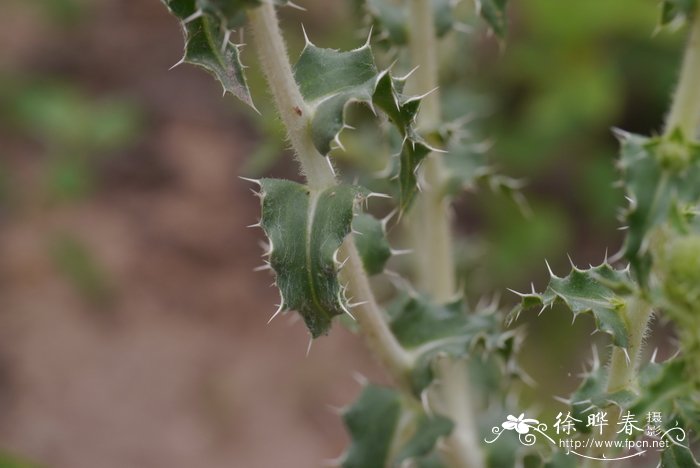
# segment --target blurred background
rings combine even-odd
[[[386,379],[359,339],[338,325],[306,354],[308,333],[292,316],[265,325],[279,297],[268,274],[251,272],[260,262],[262,232],[244,228],[258,219],[258,200],[238,175],[298,178],[251,52],[243,58],[252,66],[250,80],[262,118],[231,97],[221,98],[221,87],[207,74],[189,65],[168,70],[180,57],[183,45],[179,26],[159,1],[87,0],[4,0],[0,24],[0,467],[112,468],[125,467],[314,467],[340,454],[348,439],[334,408],[350,404],[360,391],[356,372],[382,383]],[[614,186],[616,146],[610,127],[648,134],[660,128],[681,56],[684,33],[655,32],[658,12],[656,0],[521,0],[511,5],[509,39],[501,46],[477,27],[472,34],[453,33],[446,39],[460,55],[443,70],[445,113],[454,117],[471,112],[478,116],[473,134],[490,145],[489,155],[501,172],[528,182],[524,189],[532,214],[526,218],[509,198],[484,189],[457,197],[455,207],[460,235],[459,268],[471,301],[512,289],[546,285],[545,257],[560,275],[568,271],[567,253],[579,266],[598,262],[621,246],[616,214],[624,199]],[[521,363],[539,386],[523,396],[549,415],[558,409],[551,397],[573,390],[583,357],[590,355],[590,319],[581,319],[571,326],[571,314],[554,310],[536,321],[521,320],[528,330]],[[283,24],[293,57],[300,51],[302,21],[318,45],[347,49],[360,45],[367,28],[350,1],[297,0],[308,12],[283,9]],[[649,340],[668,353],[668,329],[661,323]],[[503,304],[513,304],[515,296],[503,293]]]

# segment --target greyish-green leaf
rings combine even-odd
[[[257,0],[162,0],[173,15],[181,21],[185,39],[185,51],[181,62],[196,65],[209,71],[222,85],[225,93],[230,92],[247,104],[252,106],[252,99],[247,85],[243,66],[241,62],[239,46],[230,42],[231,29],[238,26],[243,22],[245,8],[257,6],[261,3]]]
[[[486,22],[495,35],[499,38],[504,38],[507,32],[508,24],[506,10],[508,0],[475,0],[479,14]]]
[[[380,274],[384,269],[386,263],[392,255],[390,246],[382,222],[368,214],[360,213],[354,219],[352,225],[354,231],[358,233],[354,238],[359,253],[366,271],[370,275]]]
[[[429,385],[433,378],[432,362],[438,354],[446,354],[456,357],[464,357],[478,349],[488,352],[501,351],[510,352],[513,348],[513,333],[503,333],[501,326],[502,321],[494,306],[475,313],[467,314],[464,302],[458,301],[444,305],[435,304],[425,298],[405,295],[395,301],[389,309],[390,321],[390,328],[403,347],[416,356],[416,363],[412,372],[412,383],[414,391],[418,394]]]
[[[697,0],[662,0],[661,13],[661,25],[666,25],[676,20],[682,20],[691,17],[697,7]]]
[[[520,305],[514,309],[511,315],[511,320],[517,317],[522,310],[536,308],[542,311],[547,307],[551,307],[557,302],[563,302],[576,316],[582,313],[592,313],[595,319],[597,329],[611,335],[616,346],[628,347],[628,331],[624,316],[625,304],[622,296],[630,292],[634,287],[628,272],[624,270],[616,270],[606,263],[584,270],[573,268],[570,274],[562,279],[550,272],[550,282],[544,293],[540,294],[535,292],[523,294],[518,293],[522,300]]]
[[[669,447],[663,451],[662,456],[661,454],[660,468],[690,468],[700,466],[700,464],[694,457],[688,446],[671,443]]]
[[[453,428],[453,423],[448,419],[437,415],[429,416],[419,406],[405,400],[396,390],[372,385],[367,385],[357,401],[344,413],[344,421],[352,440],[350,445],[343,458],[342,464],[343,468],[357,468],[395,466],[400,466],[402,462],[409,461],[420,464],[424,461],[431,460],[435,444],[439,438],[449,435]]]
[[[275,179],[260,179],[262,203],[262,218],[260,223],[270,242],[269,262],[277,277],[276,282],[281,294],[280,310],[291,309],[299,312],[314,338],[327,333],[334,317],[345,312],[345,301],[339,280],[336,253],[351,228],[355,202],[365,192],[358,187],[339,185],[320,191],[312,191],[308,187],[291,181]]]
[[[294,69],[295,78],[311,115],[310,133],[315,146],[321,154],[326,155],[331,151],[333,142],[338,143],[339,134],[346,127],[345,110],[350,103],[361,102],[384,111],[403,137],[399,174],[399,205],[402,211],[408,208],[417,190],[415,173],[419,165],[431,150],[414,128],[416,117],[421,99],[404,94],[405,80],[392,77],[388,71],[378,71],[369,43],[355,50],[345,52],[317,47],[308,41]]]
[[[678,129],[669,136],[650,138],[618,131],[617,134],[621,142],[621,166],[630,204],[624,215],[627,226],[627,234],[621,254],[629,261],[637,279],[642,285],[646,284],[651,264],[651,253],[648,249],[648,240],[656,228],[665,223],[672,222],[674,229],[682,231],[691,220],[672,215],[684,211],[683,206],[697,204],[700,199],[700,146],[685,139]]]
[[[391,45],[405,46],[408,42],[409,30],[409,5],[386,0],[367,0],[364,5],[373,26],[374,39],[380,43],[385,42]],[[433,12],[436,34],[441,38],[455,27],[454,10],[455,2],[448,0],[432,0]]]

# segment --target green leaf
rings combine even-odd
[[[581,270],[574,267],[569,275],[564,278],[559,278],[550,271],[550,282],[544,293],[540,294],[535,292],[523,294],[517,293],[522,298],[521,303],[511,314],[510,320],[515,319],[522,310],[537,308],[541,311],[548,307],[552,307],[558,302],[562,302],[577,316],[582,313],[592,313],[595,319],[597,329],[611,335],[615,345],[626,348],[628,344],[628,332],[625,320],[625,302],[619,295],[628,294],[634,287],[627,270],[614,270],[607,262],[587,270]]]
[[[339,185],[320,191],[314,191],[303,185],[291,181],[275,179],[261,179],[262,217],[260,224],[270,241],[269,262],[277,277],[276,282],[281,294],[281,304],[278,312],[289,309],[299,311],[314,338],[327,333],[334,317],[346,312],[344,289],[339,283],[336,253],[351,228],[355,203],[365,192],[360,187]]]
[[[346,128],[345,111],[350,103],[360,102],[383,110],[399,131],[403,139],[400,157],[399,184],[399,204],[402,211],[408,208],[417,190],[415,173],[421,161],[430,153],[431,149],[415,130],[414,126],[421,98],[404,95],[405,79],[399,79],[391,76],[388,71],[378,72],[369,44],[348,52],[319,48],[308,41],[294,69],[295,77],[310,113],[312,141],[321,154],[326,155],[331,151],[333,142],[341,146],[338,139],[341,131]]]
[[[495,35],[499,38],[504,38],[507,32],[507,20],[506,7],[509,0],[475,0],[479,14],[486,22]]]
[[[624,215],[627,226],[627,236],[621,253],[629,261],[636,277],[641,284],[645,286],[650,271],[651,257],[649,237],[655,232],[655,228],[672,221],[674,229],[682,231],[692,218],[688,219],[673,215],[685,211],[684,206],[697,204],[700,199],[700,146],[684,139],[680,131],[673,132],[670,136],[650,138],[618,131],[617,135],[621,142],[621,166],[630,204]]]
[[[240,60],[240,46],[230,42],[231,28],[241,24],[245,8],[260,5],[260,0],[162,0],[174,16],[181,20],[185,39],[185,53],[180,63],[188,63],[204,68],[217,78],[222,85],[225,93],[230,92],[248,105],[253,106],[251,95],[247,85],[243,66]]]
[[[352,224],[353,230],[358,233],[354,240],[366,271],[369,275],[373,275],[383,272],[386,263],[392,255],[391,248],[387,239],[383,223],[372,216],[368,214],[361,213],[356,216]]]
[[[405,46],[408,42],[409,32],[409,5],[386,0],[366,0],[365,7],[373,26],[374,39],[379,42],[386,42],[391,45]],[[450,0],[432,0],[435,29],[437,36],[442,37],[454,28],[454,2]]]
[[[503,333],[501,327],[501,320],[495,308],[491,307],[475,313],[466,314],[464,302],[458,301],[444,305],[435,304],[424,298],[405,295],[394,302],[389,309],[390,327],[400,344],[416,356],[416,363],[412,372],[412,382],[414,390],[418,395],[433,379],[432,361],[439,354],[445,354],[456,357],[465,357],[479,347],[487,352],[512,349],[513,334]]]
[[[441,437],[449,435],[453,428],[453,424],[449,419],[439,416],[429,416],[413,403],[404,400],[398,392],[392,389],[370,385],[365,387],[360,397],[344,415],[344,421],[352,439],[351,444],[344,456],[342,467],[347,468],[356,468],[396,466],[407,460],[417,461],[419,466],[436,466],[431,456],[436,442]]]
[[[698,414],[697,403],[689,402],[689,395],[693,395],[697,391],[694,387],[693,379],[688,377],[689,371],[686,360],[682,358],[677,358],[661,363],[647,363],[640,371],[640,387],[644,390],[632,403],[629,409],[634,414],[645,414],[650,411],[662,411],[668,423],[676,419],[681,419],[690,427],[696,427],[700,421]],[[685,403],[691,403],[690,407],[695,407],[694,411],[686,411],[689,406]]]
[[[663,0],[661,10],[661,25],[666,25],[678,19],[687,19],[693,14],[697,6],[697,0]]]
[[[669,448],[665,449],[662,454],[660,464],[660,468],[687,468],[700,466],[700,463],[694,458],[693,454],[687,446],[672,443]]]

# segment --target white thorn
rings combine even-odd
[[[652,363],[655,363],[656,361],[658,350],[658,348],[655,348],[650,359],[651,364]]]
[[[390,251],[391,255],[395,256],[406,255],[414,253],[414,249],[390,249]]]
[[[625,349],[624,347],[620,349],[622,349],[624,354],[625,354],[626,361],[628,366],[632,365],[631,364],[631,360],[628,352],[626,348]]]
[[[541,309],[538,314],[539,317],[545,310],[547,306],[546,303]]]
[[[415,67],[402,77],[397,77],[396,79],[400,81],[404,81],[408,79],[419,67],[420,66],[415,66]]]
[[[269,266],[271,265],[267,263],[265,264],[264,264],[254,268],[253,271],[256,272],[264,271],[273,269]]]
[[[241,176],[237,176],[241,179],[255,184],[261,186],[260,180],[258,179],[254,179]]]
[[[311,347],[313,343],[314,340],[312,336],[309,339],[309,341],[306,352],[306,357],[308,357],[310,353]]]
[[[354,372],[353,374],[353,378],[362,386],[366,386],[369,382],[369,380],[362,374],[358,372]]]
[[[373,32],[373,25],[371,25],[369,31],[368,36],[365,43],[361,48],[370,47],[370,43]]]
[[[183,56],[180,60],[169,68],[169,72],[170,71],[177,67],[185,62],[185,57]]]
[[[557,278],[556,277],[553,272],[550,265],[546,259],[545,258],[545,263],[548,271],[551,277]]]
[[[284,302],[281,302],[278,307],[278,308],[275,313],[271,316],[267,323],[268,324],[270,324],[274,318],[281,313],[284,309]]]
[[[199,9],[183,20],[182,21],[183,24],[186,24],[199,18],[203,16],[204,12],[200,9]]]
[[[553,396],[553,399],[566,405],[569,406],[571,405],[571,401],[572,400],[557,396]]]
[[[223,53],[225,52],[230,39],[231,32],[230,30],[226,30],[224,34],[224,38],[221,47],[221,53]]]
[[[286,6],[297,9],[301,11],[307,11],[306,8],[305,8],[290,1],[289,0],[286,4]]]
[[[365,197],[368,199],[373,197],[376,198],[382,198],[389,199],[393,198],[390,195],[382,193],[375,192],[371,192]]]
[[[301,25],[305,41],[305,47],[310,45],[313,46],[313,44],[310,40],[305,29],[304,25],[303,24]]]
[[[567,252],[567,257],[569,261],[572,268],[572,269],[577,270],[577,268],[572,259],[570,255]]]

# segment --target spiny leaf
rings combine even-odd
[[[663,451],[660,463],[660,468],[687,468],[700,466],[700,463],[695,459],[693,454],[687,446],[671,443],[669,447]]]
[[[231,43],[229,39],[233,28],[242,23],[245,8],[259,6],[260,0],[235,0],[231,1],[215,0],[162,0],[173,15],[181,21],[185,39],[185,51],[181,62],[199,66],[210,72],[222,85],[225,93],[230,92],[247,104],[252,106],[252,99],[247,85],[243,66],[240,60],[239,46]]]
[[[269,263],[277,276],[277,282],[282,298],[280,310],[289,309],[299,311],[314,338],[326,333],[330,329],[332,318],[345,312],[345,300],[342,288],[338,280],[337,251],[346,236],[350,231],[355,202],[365,192],[360,187],[339,185],[320,191],[314,191],[303,185],[291,181],[274,179],[261,179],[260,183],[262,200],[262,214],[261,225],[270,241]]]
[[[551,307],[557,302],[562,301],[576,316],[582,313],[592,313],[595,319],[597,329],[611,335],[616,346],[628,347],[628,332],[624,314],[625,304],[620,295],[628,293],[634,288],[627,270],[616,270],[606,263],[584,270],[574,268],[566,278],[560,278],[551,273],[550,282],[544,293],[540,294],[535,292],[523,294],[519,294],[522,300],[520,305],[511,313],[511,320],[517,317],[522,310],[537,308],[542,311],[547,307]]]
[[[338,142],[339,133],[345,128],[345,109],[350,103],[361,102],[384,111],[397,128],[403,138],[400,165],[399,187],[400,195],[399,205],[402,210],[408,208],[417,190],[415,173],[419,164],[431,150],[415,130],[414,126],[420,102],[420,98],[404,95],[405,80],[392,77],[388,71],[378,72],[369,44],[348,52],[319,48],[308,41],[294,69],[295,77],[310,113],[310,132],[315,146],[321,154],[326,155],[331,151],[332,141]]]
[[[494,306],[476,313],[467,314],[464,302],[458,301],[444,305],[434,304],[424,298],[405,295],[397,300],[389,309],[390,321],[390,328],[403,347],[416,356],[416,362],[412,374],[412,381],[415,393],[419,393],[430,384],[433,378],[432,363],[435,357],[442,353],[457,357],[464,357],[479,347],[487,352],[503,351],[507,353],[513,349],[513,335],[501,331],[501,319]]]
[[[366,0],[365,6],[372,25],[375,39],[380,42],[386,41],[391,45],[403,46],[407,44],[409,33],[409,10],[408,5],[386,0]],[[454,2],[450,0],[432,0],[433,12],[436,33],[440,38],[454,28]]]
[[[505,37],[507,30],[507,20],[506,7],[509,0],[475,0],[479,14],[486,22],[497,37],[501,39]]]
[[[392,466],[398,466],[403,462],[409,460],[417,462],[420,467],[421,460],[427,460],[439,438],[449,435],[453,428],[453,424],[449,419],[439,416],[429,416],[414,404],[403,399],[396,390],[370,385],[365,387],[359,398],[344,415],[344,421],[352,439],[351,444],[344,456],[342,467],[347,468],[358,468]]]
[[[663,413],[666,419],[665,423],[670,423],[674,420],[679,420],[687,427],[697,427],[700,422],[700,410],[697,403],[690,400],[698,393],[692,378],[689,374],[691,370],[687,364],[687,359],[693,359],[689,354],[688,358],[680,357],[661,363],[648,363],[641,368],[639,377],[640,387],[644,391],[630,404],[629,410],[634,414],[645,414],[650,411],[658,411]],[[688,411],[689,407],[695,409]]]
[[[697,204],[700,200],[700,146],[685,139],[678,129],[669,136],[650,138],[621,132],[617,132],[621,142],[621,166],[630,201],[630,205],[624,215],[627,226],[627,235],[622,252],[631,265],[636,277],[641,284],[645,285],[650,271],[651,257],[649,238],[657,226],[673,221],[674,230],[683,230],[693,218],[690,214],[685,218],[673,214],[687,211],[684,207]]]
[[[362,213],[356,216],[352,224],[353,230],[359,234],[354,238],[359,253],[362,259],[365,270],[370,275],[374,275],[382,272],[386,263],[391,256],[391,248],[387,239],[382,222],[368,214]]]
[[[676,20],[688,19],[694,12],[697,6],[697,0],[663,0],[661,8],[661,25],[666,25]]]

